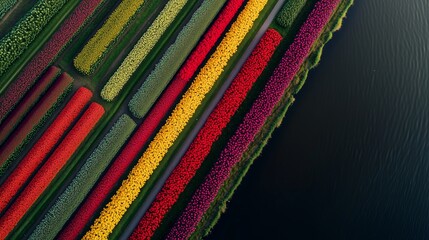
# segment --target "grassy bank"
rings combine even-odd
[[[312,48],[312,52],[302,66],[299,73],[294,79],[289,88],[285,93],[282,99],[278,104],[271,115],[267,120],[263,127],[245,153],[242,157],[241,161],[234,167],[228,180],[226,181],[208,210],[205,214],[191,238],[194,239],[200,239],[208,235],[219,219],[222,213],[226,211],[227,202],[231,199],[235,190],[240,184],[243,178],[254,161],[261,153],[264,147],[267,143],[275,129],[281,124],[286,113],[289,107],[294,101],[293,95],[299,91],[305,82],[307,77],[308,71],[316,66],[320,60],[324,45],[332,38],[333,32],[337,31],[341,27],[342,21],[354,0],[348,0],[342,2],[326,27],[324,31]]]

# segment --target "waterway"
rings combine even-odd
[[[260,157],[251,168],[229,204],[226,212],[207,239],[429,239],[429,0],[355,0],[341,29],[325,48],[320,65],[310,73],[307,83],[296,97],[296,101]]]

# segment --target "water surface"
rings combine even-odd
[[[228,209],[208,239],[429,239],[429,19],[429,0],[356,0],[345,21],[343,27],[326,47],[320,65],[310,73],[309,78],[286,117],[282,125],[276,132],[261,156],[252,167],[229,204]]]

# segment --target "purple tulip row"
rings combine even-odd
[[[195,193],[182,214],[171,230],[167,238],[170,239],[185,239],[189,237],[221,187],[223,183],[228,177],[232,167],[241,159],[243,153],[248,147],[282,96],[293,78],[299,70],[300,66],[310,53],[311,47],[318,38],[324,27],[329,20],[333,12],[339,4],[340,0],[319,0],[298,33],[265,87],[256,100],[233,136],[228,142],[226,147],[222,152],[219,159],[206,177],[205,180]]]

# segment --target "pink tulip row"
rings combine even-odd
[[[275,70],[265,87],[256,100],[235,133],[228,142],[220,157],[195,193],[182,214],[169,233],[166,239],[187,239],[194,230],[204,213],[209,207],[223,183],[229,176],[232,167],[241,159],[242,155],[259,131],[277,103],[280,100],[291,81],[298,71],[301,65],[310,53],[311,47],[318,38],[324,27],[329,20],[333,12],[339,4],[340,0],[319,0],[305,22],[301,27],[293,42],[283,57],[279,65]]]
[[[0,123],[7,114],[11,111],[24,95],[33,85],[39,76],[57,56],[65,46],[73,37],[85,22],[88,17],[94,12],[97,7],[103,0],[83,0],[74,10],[61,26],[44,46],[43,49],[38,52],[26,66],[22,71],[17,79],[13,81],[4,93],[0,97]]]
[[[194,176],[209,153],[214,142],[218,140],[222,133],[231,119],[245,99],[250,90],[267,65],[277,47],[282,40],[282,36],[275,29],[269,29],[264,35],[231,84],[216,107],[212,112],[202,128],[181,160],[169,177],[149,209],[141,220],[130,239],[150,239],[163,220],[168,211],[170,210],[186,187]]]

